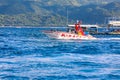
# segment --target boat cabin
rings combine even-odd
[[[100,28],[100,26],[96,25],[87,24],[83,24],[81,25],[80,25],[85,33],[87,32],[91,34],[92,33],[97,33],[98,32],[98,28]],[[68,32],[75,33],[75,25],[68,25]]]
[[[107,27],[109,32],[113,34],[120,34],[120,17],[109,17],[108,20],[107,25],[108,23],[108,27]]]

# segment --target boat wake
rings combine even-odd
[[[120,38],[99,38],[96,40],[118,40],[119,42]]]

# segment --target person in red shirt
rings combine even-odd
[[[82,22],[77,22],[75,25],[75,29],[78,35],[84,36],[85,35],[83,31],[83,30],[80,25],[81,23]]]

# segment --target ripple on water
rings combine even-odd
[[[107,37],[103,37],[103,39],[99,40],[84,41],[82,40],[57,40],[49,38],[38,30],[42,30],[39,28],[35,29],[27,28],[29,29],[24,28],[20,29],[15,29],[10,28],[12,29],[4,29],[1,31],[5,34],[0,35],[0,79],[5,80],[39,80],[43,79],[48,80],[60,79],[67,80],[112,80],[118,80],[120,77],[120,52],[119,48],[120,44],[119,38],[117,35],[117,41],[116,38]],[[102,38],[102,36],[99,37]]]

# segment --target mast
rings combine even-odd
[[[69,19],[68,14],[68,7],[67,10],[66,14],[67,18],[66,24],[68,27],[68,17]]]

